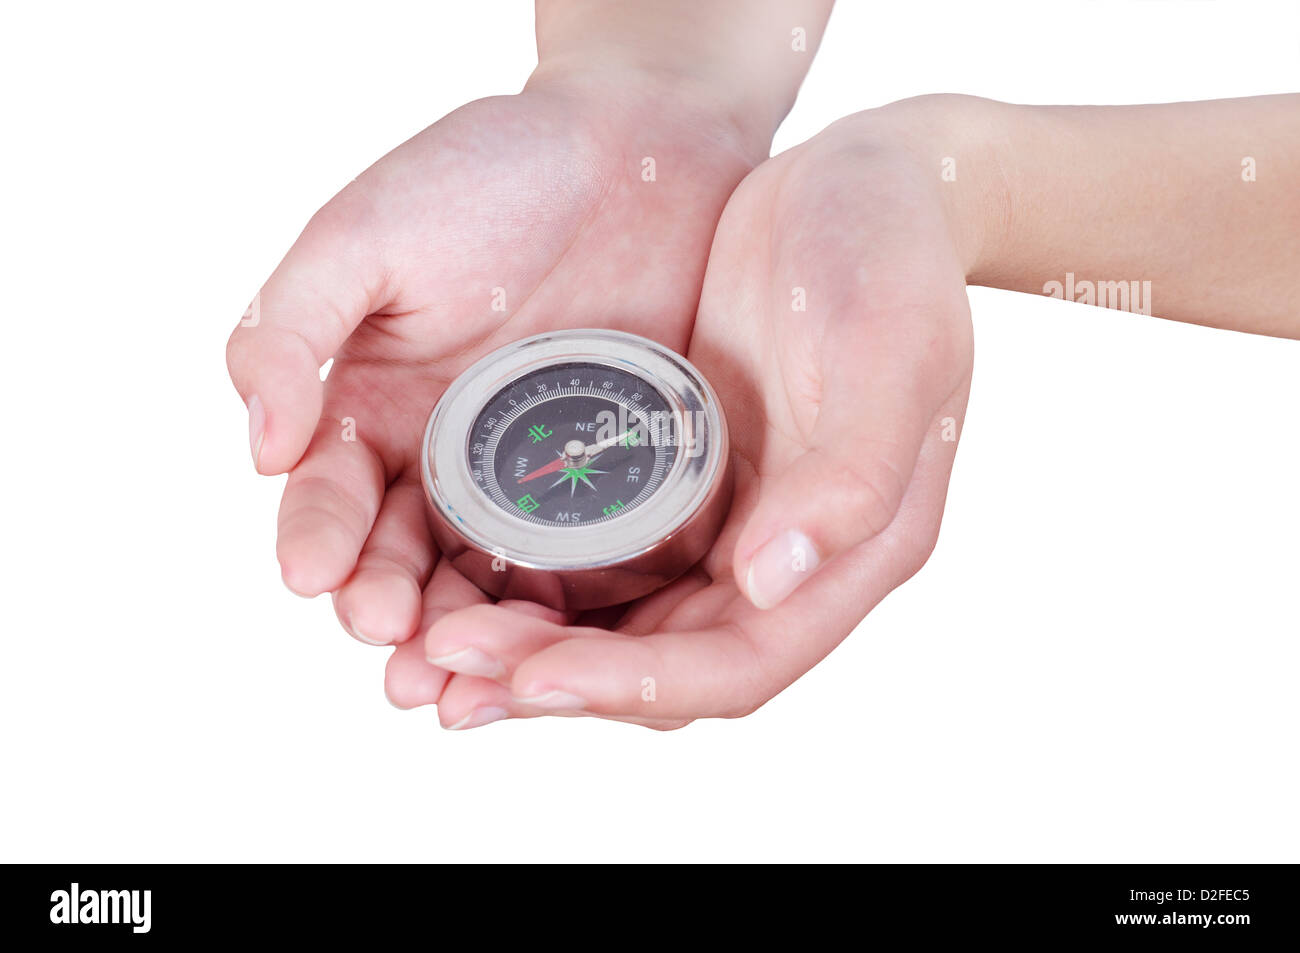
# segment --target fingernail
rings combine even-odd
[[[447,727],[448,730],[458,731],[480,727],[507,718],[509,713],[504,709],[494,706],[486,706],[475,709],[459,721]]]
[[[470,646],[455,652],[426,659],[433,665],[459,674],[494,679],[499,678],[505,674],[505,667],[502,662],[474,647]]]
[[[345,621],[345,628],[352,637],[361,642],[373,646],[385,646],[391,644],[390,642],[381,641],[373,639],[367,636],[360,631],[350,617]]]
[[[746,580],[746,589],[749,600],[760,610],[770,609],[783,601],[819,566],[820,558],[811,540],[804,534],[796,530],[787,530],[770,540],[757,551],[750,564]]]
[[[585,699],[573,694],[558,690],[552,690],[524,698],[515,698],[519,703],[539,708],[559,710],[584,709],[587,703]]]
[[[247,407],[249,418],[249,432],[250,448],[255,468],[258,467],[262,445],[264,440],[266,417],[265,410],[258,396],[253,394],[247,403]]]

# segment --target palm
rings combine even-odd
[[[345,301],[364,301],[358,323],[338,349],[324,391],[319,425],[303,458],[292,468],[281,509],[278,554],[289,587],[308,596],[332,590],[343,625],[365,641],[400,642],[416,632],[432,605],[455,607],[470,598],[447,571],[433,577],[437,555],[428,536],[415,461],[428,412],[449,381],[478,357],[507,342],[548,329],[609,326],[651,337],[682,351],[689,338],[713,228],[729,193],[748,168],[747,160],[687,114],[605,98],[528,92],[469,104],[420,134],[374,165],[320,211],[265,290],[263,308],[286,309],[280,289],[295,272],[309,271],[332,283],[327,309],[311,320],[344,323]],[[655,161],[654,177],[642,176],[647,155]]]
[[[826,169],[840,160],[833,149],[805,175],[810,163],[793,161],[809,146],[763,165],[734,194],[718,227],[689,354],[718,390],[732,429],[737,496],[718,542],[696,570],[669,587],[627,607],[611,628],[564,625],[539,610],[521,622],[486,606],[446,619],[428,637],[433,655],[469,641],[487,656],[504,661],[496,679],[456,679],[439,702],[445,725],[491,707],[517,715],[537,713],[513,697],[533,697],[537,686],[560,685],[583,698],[587,711],[669,728],[701,715],[742,715],[766,700],[829,652],[879,599],[921,566],[936,538],[954,445],[934,438],[941,420],[962,417],[969,380],[972,345],[963,279],[934,194],[915,183],[914,172],[901,156],[879,161],[871,168]],[[806,513],[809,519],[822,519],[871,523],[870,539],[842,554],[774,610],[759,611],[741,593],[734,568],[761,540],[772,514]],[[657,698],[648,700],[636,690],[649,672],[658,684]],[[892,452],[914,438],[911,458]],[[879,419],[879,427],[854,422],[862,415]],[[916,433],[893,440],[890,428]]]
[[[479,356],[504,343],[545,330],[568,327],[616,326],[682,348],[688,340],[712,229],[731,186],[746,170],[736,157],[719,159],[677,132],[664,130],[662,147],[675,149],[674,181],[642,181],[639,156],[608,145],[623,140],[608,117],[589,104],[528,94],[475,102],[428,129],[376,164],[337,199],[338,215],[382,245],[389,301],[357,328],[337,356],[327,391],[327,408],[359,418],[354,408],[371,409],[377,450],[408,468],[430,407],[448,381]]]
[[[910,475],[885,452],[889,427],[863,429],[852,418],[906,416],[916,376],[935,397],[932,418],[916,422],[926,432],[938,432],[940,418],[963,416],[972,365],[971,331],[963,278],[933,197],[918,183],[904,156],[880,156],[865,169],[860,155],[839,156],[832,143],[817,141],[768,163],[748,179],[730,202],[715,241],[690,355],[714,382],[731,417],[737,478],[736,500],[725,532],[704,562],[715,590],[684,601],[662,626],[736,633],[756,659],[784,660],[789,681],[827,654],[885,594],[917,570],[932,550],[942,512],[951,455],[931,444]],[[732,569],[767,534],[752,522],[770,522],[771,511],[837,510],[868,523],[871,538],[848,552],[775,610],[760,612],[740,595]],[[720,714],[745,713],[768,699],[742,682],[740,694],[725,703]],[[758,324],[731,305],[738,301],[764,302]],[[822,152],[816,165],[800,160],[807,149]]]

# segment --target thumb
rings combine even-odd
[[[255,298],[229,339],[226,352],[229,375],[248,408],[250,447],[257,471],[268,475],[291,470],[305,452],[321,416],[324,393],[319,369],[332,357],[355,328],[374,310],[377,268],[369,245],[345,217],[325,207],[310,223]]]
[[[814,447],[792,462],[789,468],[764,485],[757,510],[744,528],[737,544],[735,567],[737,583],[755,608],[769,609],[780,604],[828,559],[873,537],[887,527],[898,510],[916,457],[909,448],[893,447],[860,460],[846,459],[830,447]]]
[[[844,368],[825,373],[819,414],[802,451],[776,472],[761,478],[758,502],[738,538],[733,564],[737,584],[752,604],[765,611],[781,603],[828,560],[882,533],[898,513],[924,440],[940,409],[954,388],[948,373],[918,373],[922,368],[876,340],[877,349],[850,349],[849,354],[875,353],[875,358],[860,361],[837,358]]]

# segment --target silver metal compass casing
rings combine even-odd
[[[581,610],[612,605],[638,598],[670,582],[701,558],[717,536],[731,500],[729,448],[725,416],[711,386],[691,364],[671,350],[651,340],[623,332],[596,329],[547,332],[502,347],[473,364],[452,383],[431,412],[422,447],[421,471],[433,535],[444,557],[484,591],[500,598],[522,598],[563,610]],[[657,491],[647,501],[614,519],[582,526],[541,526],[518,518],[491,501],[473,479],[468,449],[474,422],[488,401],[513,382],[535,370],[562,363],[600,364],[636,375],[661,394],[678,421],[676,435],[691,452],[679,452]]]

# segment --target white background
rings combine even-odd
[[[514,721],[463,734],[439,730],[432,710],[396,712],[381,694],[385,651],[357,644],[337,627],[327,597],[304,603],[282,587],[272,545],[281,480],[253,476],[243,407],[225,378],[223,343],[247,303],[314,210],[372,160],[465,100],[519,89],[534,61],[530,5],[509,3],[23,5],[7,13],[0,49],[4,102],[2,202],[3,336],[4,637],[0,657],[0,860],[856,860],[1297,861],[1300,593],[1300,344],[1200,329],[1046,299],[975,289],[976,379],[940,546],[923,573],[888,599],[831,658],[752,717],[664,734],[593,720]],[[788,148],[843,114],[921,92],[954,91],[1027,102],[1145,102],[1300,90],[1300,13],[1292,2],[843,3],[776,148]]]

